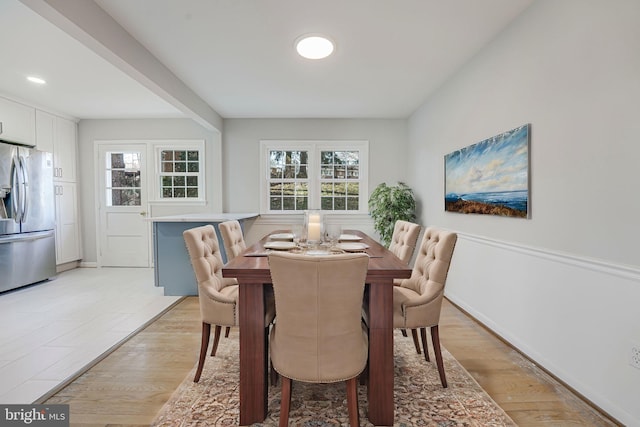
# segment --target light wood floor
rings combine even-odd
[[[188,297],[148,327],[58,393],[44,403],[70,403],[71,424],[75,426],[148,425],[196,362],[200,336],[199,308],[196,297]],[[617,425],[599,414],[543,372],[507,346],[451,304],[445,301],[440,326],[442,343],[519,426],[613,426]]]
[[[620,425],[602,415],[572,393],[565,387],[487,330],[452,304],[445,300],[440,321],[440,337],[442,345],[454,356],[485,390],[519,426],[613,426]]]

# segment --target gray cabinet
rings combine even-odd
[[[197,284],[183,237],[183,232],[188,229],[209,224],[213,225],[218,236],[218,240],[224,264],[227,260],[221,236],[218,227],[219,223],[230,220],[238,220],[243,228],[245,220],[257,217],[259,214],[203,214],[153,218],[150,219],[153,223],[154,262],[155,286],[164,287],[164,295],[178,296],[189,295],[198,295]]]

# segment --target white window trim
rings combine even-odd
[[[159,143],[152,143],[154,163],[153,190],[150,192],[153,197],[148,201],[154,204],[201,204],[206,202],[206,194],[205,161],[206,157],[204,140],[187,140],[183,141],[177,140],[163,141]],[[162,186],[160,182],[160,178],[163,173],[160,168],[161,162],[161,152],[164,150],[177,151],[185,151],[190,150],[199,152],[198,191],[198,198],[161,198]]]
[[[299,215],[302,211],[276,211],[270,210],[268,184],[270,167],[268,154],[270,150],[279,149],[288,151],[295,150],[307,150],[310,154],[310,161],[308,170],[309,182],[309,210],[320,210],[320,152],[324,150],[339,151],[359,151],[360,181],[359,210],[345,211],[322,211],[327,214],[352,215],[368,214],[368,167],[369,141],[363,140],[260,140],[260,215]]]

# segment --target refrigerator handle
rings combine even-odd
[[[11,185],[12,215],[15,221],[15,222],[19,223],[21,220],[21,213],[19,210],[20,197],[19,184],[19,172],[18,174],[19,163],[15,155],[12,162],[12,180]]]
[[[25,221],[27,219],[27,215],[29,207],[29,185],[28,172],[26,162],[23,156],[19,156],[20,165],[20,169],[22,174],[22,185],[23,197],[21,197],[22,211],[22,215],[21,221]]]

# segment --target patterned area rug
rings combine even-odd
[[[404,337],[396,330],[394,351],[395,363],[395,426],[403,427],[414,426],[512,426],[516,425],[506,414],[482,389],[477,383],[446,349],[442,349],[448,384],[446,390],[441,386],[432,350],[430,362],[426,362],[423,355],[417,354],[411,338]],[[221,339],[216,357],[207,357],[200,383],[193,383],[195,366],[158,414],[152,425],[157,426],[236,426],[239,422],[239,390],[238,337],[236,329],[227,339]],[[308,384],[294,381],[289,425],[311,427],[348,425],[345,383],[327,384]],[[280,399],[280,384],[275,387],[269,387],[268,414],[266,421],[253,426],[278,426]],[[358,385],[361,426],[372,426],[367,417],[366,386]]]

